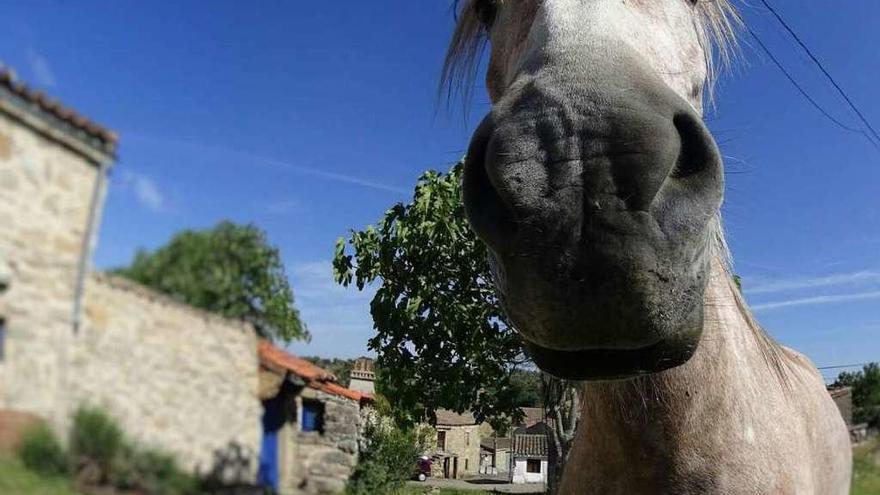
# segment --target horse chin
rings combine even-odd
[[[524,340],[526,352],[541,370],[561,379],[593,381],[626,379],[661,372],[684,364],[693,356],[700,339],[700,333],[687,333],[673,339],[665,339],[655,344],[640,349],[592,349],[569,351],[555,350]]]

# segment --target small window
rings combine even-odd
[[[469,469],[469,459],[466,458],[465,461],[465,471],[468,471]]]
[[[324,430],[324,404],[318,401],[312,400],[304,400],[302,408],[302,431],[307,432],[317,432],[323,434]]]
[[[470,446],[470,434],[469,432],[465,432],[466,444],[466,446]]]
[[[438,431],[437,436],[437,445],[439,450],[444,451],[446,450],[446,432],[444,431]]]
[[[527,473],[541,473],[541,461],[538,459],[528,459],[526,469]]]

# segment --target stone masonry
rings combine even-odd
[[[0,366],[0,407],[39,414],[59,427],[66,419],[66,376],[63,358],[73,338],[73,314],[77,272],[83,251],[91,201],[99,171],[98,158],[74,151],[66,142],[56,139],[50,126],[13,106],[3,106],[0,112],[0,264],[7,265],[9,272],[8,288],[0,296],[0,317],[5,321],[6,331],[5,351]]]
[[[91,237],[100,222],[104,171],[114,163],[115,135],[16,81],[9,71],[0,69],[0,280],[0,412],[28,413],[44,418],[64,439],[71,415],[80,404],[104,406],[136,441],[175,453],[184,466],[204,472],[227,462],[244,477],[253,477],[259,447],[261,406],[257,397],[258,367],[254,329],[243,323],[226,320],[178,303],[135,284],[99,274],[90,274]]]
[[[357,461],[361,412],[358,402],[350,399],[318,390],[304,389],[302,398],[314,398],[324,404],[324,433],[295,431],[287,437],[289,452],[285,462],[290,468],[287,486],[282,487],[282,493],[318,495],[319,494],[333,494],[342,492],[348,479],[352,472]]]
[[[96,274],[89,278],[86,291],[85,324],[76,339],[69,359],[69,373],[76,378],[69,383],[72,404],[98,404],[118,418],[127,434],[141,441],[176,453],[184,466],[202,473],[210,472],[221,463],[247,461],[246,472],[255,471],[261,433],[259,423],[262,407],[256,396],[258,369],[255,331],[249,324],[224,319],[210,313],[197,310],[123,279]]]

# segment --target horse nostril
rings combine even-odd
[[[717,159],[717,152],[714,141],[701,121],[689,113],[679,113],[673,119],[673,123],[679,135],[680,143],[680,152],[674,168],[670,174],[671,179],[686,179],[716,167]]]
[[[491,117],[487,117],[480,125],[473,136],[466,156],[462,180],[462,188],[465,211],[469,221],[475,233],[489,246],[497,249],[515,230],[515,226],[488,174],[485,153],[494,128],[494,124]]]

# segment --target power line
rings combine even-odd
[[[747,26],[747,30],[755,40],[763,51],[789,81],[800,93],[806,100],[832,122],[841,128],[847,131],[863,135],[879,152],[880,150],[880,145],[869,135],[864,130],[851,127],[843,123],[832,115],[817,102],[797,81],[791,73],[787,70],[753,29]]]
[[[777,20],[794,39],[831,83],[871,133],[875,140],[880,141],[880,136],[863,114],[829,72],[797,34],[774,8],[769,4],[768,0],[761,0],[762,4],[768,9]]]
[[[843,368],[862,367],[871,363],[856,363],[854,364],[840,365],[836,365],[819,367],[816,369],[820,370],[837,369]]]

